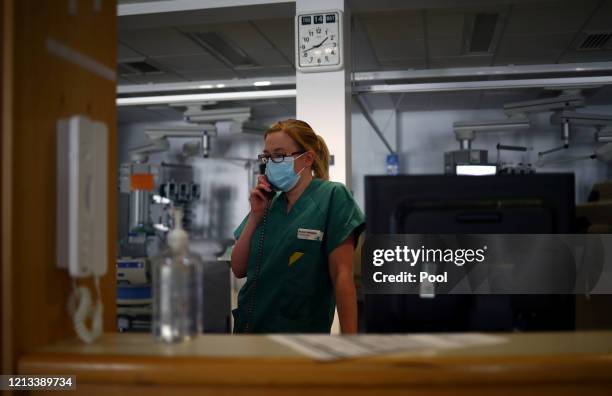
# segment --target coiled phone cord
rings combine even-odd
[[[97,339],[102,333],[103,321],[103,307],[100,289],[99,279],[97,276],[93,278],[96,290],[97,298],[95,306],[92,305],[92,297],[89,288],[82,286],[78,286],[75,279],[72,280],[73,290],[67,304],[67,308],[72,318],[75,331],[79,338],[86,343],[91,343]],[[85,321],[89,318],[91,321],[91,328],[87,328]]]
[[[265,236],[266,222],[268,211],[268,207],[266,207],[263,217],[262,222],[261,229],[259,237],[256,261],[255,270],[252,286],[251,298],[249,302],[249,306],[247,312],[247,319],[246,323],[244,327],[244,332],[247,333],[251,330],[251,324],[255,303],[257,283],[263,259]]]

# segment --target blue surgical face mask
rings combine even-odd
[[[291,157],[285,157],[283,162],[277,163],[270,161],[266,164],[265,174],[268,180],[273,186],[282,191],[287,192],[291,190],[298,183],[300,175],[304,168],[296,173],[294,169],[294,160],[301,157],[304,153],[295,158]]]

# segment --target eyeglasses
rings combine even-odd
[[[261,163],[265,164],[270,160],[275,163],[280,163],[284,161],[286,157],[291,157],[294,155],[298,154],[302,154],[306,151],[305,150],[301,150],[288,154],[280,154],[276,153],[272,154],[262,154],[258,155],[258,159]]]

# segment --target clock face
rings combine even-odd
[[[304,71],[313,71],[317,69],[336,69],[342,67],[341,50],[341,15],[339,11],[326,12],[298,15],[296,19],[296,30],[297,46],[296,51],[298,67]]]

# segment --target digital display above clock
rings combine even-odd
[[[314,17],[314,24],[323,24],[324,22],[328,24],[335,23],[336,21],[336,15],[334,14],[327,14],[325,15],[303,16],[301,18],[301,25],[309,25],[313,23],[312,17],[313,19]]]

